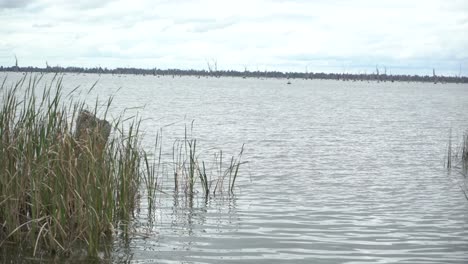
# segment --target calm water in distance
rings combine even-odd
[[[124,110],[142,115],[145,134],[144,146],[151,150],[155,134],[162,131],[165,153],[171,151],[173,140],[183,136],[185,126],[194,121],[193,135],[208,157],[216,149],[223,149],[229,155],[236,154],[245,142],[244,160],[250,162],[242,167],[235,197],[218,197],[206,203],[200,195],[191,209],[180,202],[177,206],[172,195],[160,195],[158,210],[150,216],[142,209],[134,236],[127,242],[116,240],[113,259],[140,263],[468,263],[468,204],[457,184],[460,179],[455,172],[448,173],[444,166],[450,127],[455,142],[468,128],[468,85],[457,84],[352,82],[313,80],[293,80],[289,86],[284,79],[263,79],[129,76],[66,74],[64,78],[65,91],[79,85],[87,90],[98,79],[96,89],[86,96],[91,106],[98,95],[103,100],[114,94],[111,115],[116,116]],[[167,190],[171,191],[171,178],[161,177],[160,181]],[[145,225],[154,217],[155,226]],[[9,81],[20,75],[9,74]]]

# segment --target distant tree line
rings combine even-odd
[[[97,67],[92,68],[48,66],[44,68],[36,67],[20,67],[18,65],[7,67],[0,66],[0,71],[7,72],[29,72],[52,73],[83,73],[106,74],[124,74],[165,76],[200,76],[223,77],[263,78],[311,79],[322,79],[352,81],[384,81],[423,82],[446,83],[468,83],[468,77],[462,76],[437,76],[434,71],[432,76],[410,75],[395,75],[379,74],[378,69],[376,73],[368,74],[332,73],[296,72],[262,71],[249,71],[221,70],[209,68],[209,70],[200,70],[162,69],[118,68],[112,69]]]

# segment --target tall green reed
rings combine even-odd
[[[447,152],[447,159],[445,164],[446,168],[451,169],[452,167],[461,168],[463,169],[464,173],[466,173],[468,166],[468,130],[464,132],[462,138],[461,143],[459,143],[454,146],[452,139],[452,131],[450,128],[449,137]]]
[[[187,198],[192,199],[197,189],[207,199],[219,195],[225,194],[230,195],[234,194],[234,189],[240,166],[246,163],[242,161],[242,157],[244,150],[244,144],[237,156],[232,156],[228,163],[224,163],[222,150],[213,153],[213,159],[210,163],[201,158],[201,154],[197,146],[197,140],[188,135],[186,127],[184,139],[176,140],[173,146],[174,186],[176,196],[180,191]]]
[[[0,246],[10,244],[32,249],[34,256],[39,252],[69,254],[76,248],[87,247],[88,256],[97,256],[99,251],[117,234],[127,238],[142,196],[146,197],[150,214],[156,206],[156,198],[159,191],[159,176],[165,173],[166,164],[162,159],[162,135],[157,134],[152,158],[140,145],[141,139],[140,120],[137,116],[126,119],[122,116],[113,121],[113,130],[108,140],[103,140],[100,125],[87,133],[81,133],[76,124],[87,105],[83,100],[72,100],[77,87],[64,96],[62,78],[57,75],[42,88],[42,76],[24,76],[12,86],[7,87],[5,78],[0,87],[1,96],[0,103]],[[174,174],[175,194],[183,196],[192,206],[194,196],[200,193],[206,198],[224,194],[233,194],[243,152],[243,147],[238,155],[225,164],[222,151],[216,152],[212,163],[201,159],[197,141],[189,136],[186,128],[184,139],[174,141],[172,166]],[[98,100],[89,114],[96,117],[100,112],[105,120],[112,102],[111,96],[100,111]],[[88,92],[95,88],[96,82]]]
[[[465,175],[466,177],[466,173],[468,170],[468,132],[467,130],[464,134],[463,138],[463,142],[460,150],[462,163],[463,165]]]
[[[463,134],[461,144],[454,148],[452,145],[452,140],[451,131],[450,129],[450,134],[448,146],[446,166],[450,173],[452,169],[457,170],[455,171],[462,175],[461,179],[457,179],[457,184],[467,200],[468,200],[468,130]]]
[[[97,255],[101,242],[112,236],[117,225],[130,222],[137,200],[138,188],[143,174],[140,165],[145,155],[139,148],[139,121],[135,120],[128,126],[116,120],[114,134],[105,145],[92,134],[82,137],[76,137],[73,132],[75,122],[79,113],[84,109],[85,103],[80,101],[63,104],[63,87],[61,78],[56,77],[43,89],[42,95],[37,92],[41,79],[38,75],[23,78],[11,87],[6,87],[4,80],[1,87],[2,95],[0,114],[0,245],[11,243],[33,248],[33,256],[40,250],[65,253],[71,251],[73,247],[85,243],[91,256]],[[112,102],[110,98],[106,107]],[[21,98],[20,93],[25,93]],[[98,111],[95,107],[94,114]]]

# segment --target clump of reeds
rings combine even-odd
[[[237,156],[232,156],[227,163],[223,159],[223,153],[221,149],[213,154],[213,162],[208,163],[199,158],[200,154],[197,148],[197,140],[188,137],[186,128],[185,138],[175,141],[173,148],[174,181],[175,193],[178,194],[181,190],[186,197],[193,198],[195,186],[200,186],[205,199],[213,196],[225,194],[230,195],[234,193],[234,188],[240,166],[245,163],[241,161],[244,149],[244,145]]]
[[[447,160],[446,166],[449,170],[454,169],[462,175],[461,181],[457,181],[457,183],[465,197],[468,201],[468,130],[464,133],[461,144],[453,151],[451,133],[450,129],[450,135],[448,147]]]
[[[156,137],[154,158],[150,159],[140,146],[140,122],[138,118],[124,124],[120,119],[114,121],[112,126],[105,119],[113,98],[108,99],[101,119],[97,118],[98,102],[92,111],[86,111],[84,101],[75,102],[70,98],[64,105],[62,79],[56,77],[38,93],[41,76],[25,76],[11,87],[6,87],[4,80],[0,88],[0,247],[10,244],[31,249],[34,255],[39,251],[54,254],[69,254],[75,247],[80,248],[85,244],[89,256],[95,256],[116,232],[127,234],[141,195],[146,195],[150,211],[154,207],[158,186],[158,176],[161,172],[162,158],[161,136]],[[195,193],[202,193],[205,198],[225,193],[232,195],[241,162],[243,147],[237,157],[233,157],[225,164],[222,151],[214,155],[214,161],[209,167],[199,157],[196,139],[189,139],[186,132],[184,139],[174,142],[173,158],[175,193],[181,193],[192,202]]]
[[[94,132],[82,134],[79,130],[74,132],[76,120],[84,107],[84,102],[71,102],[67,105],[62,103],[62,83],[60,78],[54,78],[38,96],[37,91],[41,77],[23,77],[12,87],[6,87],[4,80],[1,86],[0,115],[0,247],[9,244],[21,245],[33,249],[33,254],[40,250],[45,250],[51,253],[68,253],[74,246],[85,244],[89,255],[96,255],[102,240],[111,237],[118,225],[130,221],[137,202],[138,189],[143,173],[140,164],[144,155],[139,148],[139,124],[137,120],[125,127],[117,120],[113,126],[117,128],[108,140],[99,139]],[[97,108],[91,113],[96,116]]]
[[[466,131],[463,137],[463,141],[462,146],[460,152],[461,154],[461,158],[463,165],[465,173],[468,169],[468,131]]]
[[[452,166],[452,131],[450,128],[449,139],[447,150],[447,153],[446,168],[450,169]]]
[[[450,131],[449,142],[448,141],[447,155],[446,166],[449,170],[450,169],[454,166],[455,167],[461,167],[465,173],[468,167],[468,131],[467,131],[463,134],[461,143],[457,144],[458,146],[453,147],[452,137],[451,133],[451,129]]]

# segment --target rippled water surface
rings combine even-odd
[[[114,259],[139,263],[419,263],[468,263],[468,202],[460,191],[458,175],[448,173],[444,166],[450,127],[454,138],[459,138],[468,127],[468,86],[459,84],[350,82],[314,80],[293,80],[289,86],[285,80],[264,79],[129,76],[67,75],[63,78],[67,90],[79,85],[86,89],[99,79],[97,87],[89,94],[89,98],[115,96],[112,113],[116,114],[127,108],[142,107],[130,111],[138,111],[144,120],[145,146],[151,148],[154,136],[162,127],[164,145],[170,150],[174,139],[183,135],[185,125],[194,120],[194,135],[198,140],[198,147],[211,154],[213,147],[234,155],[245,142],[244,160],[250,162],[242,167],[234,197],[217,197],[206,202],[200,195],[191,208],[168,194],[159,196],[157,211],[150,214],[142,209],[134,237],[127,241],[116,240]],[[170,192],[171,178],[160,177],[161,183]],[[10,80],[19,77],[10,73]],[[156,225],[145,225],[152,220]]]

